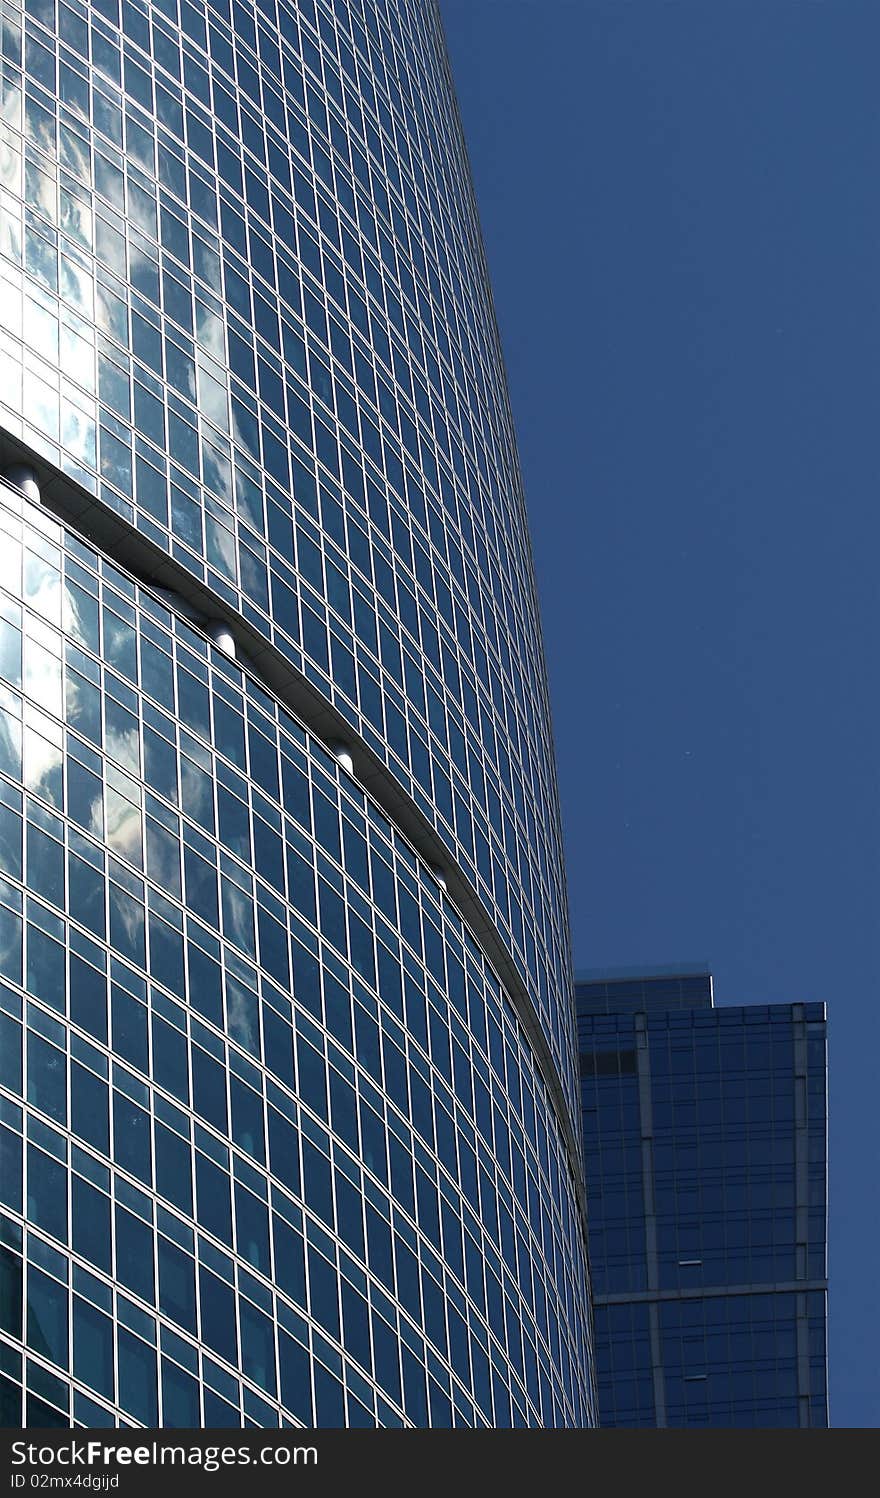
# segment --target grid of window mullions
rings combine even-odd
[[[171,1331],[164,1322],[160,1322],[162,1363],[173,1362],[176,1355],[179,1360],[176,1365],[179,1371],[187,1373],[195,1395],[200,1387],[203,1392],[216,1385],[217,1375],[224,1372],[220,1364],[205,1356],[205,1360],[213,1365],[214,1379],[209,1371],[204,1371],[197,1385],[193,1376],[198,1360],[195,1346]],[[96,1392],[115,1405],[122,1415],[136,1413],[120,1395],[118,1366],[115,1370],[113,1389],[95,1389],[94,1384],[77,1376],[74,1342],[75,1317],[68,1317],[66,1354],[55,1358],[55,1366],[64,1368],[73,1387],[93,1397]],[[278,1412],[280,1407],[282,1425],[292,1423],[285,1415],[283,1406],[270,1406],[266,1399],[266,1390],[245,1377],[243,1383],[245,1416],[250,1408],[252,1414],[260,1413],[264,1418],[259,1422],[264,1425],[270,1423],[265,1418],[266,1410],[272,1415],[272,1423],[278,1424]],[[346,1382],[350,1411],[352,1398],[357,1393],[371,1415],[375,1416],[376,1390],[346,1362]],[[91,1291],[94,1306],[100,1305],[102,1312],[107,1313],[112,1302],[103,1295],[100,1278],[87,1270],[84,1276],[81,1270],[79,1282],[74,1281],[74,1300],[86,1299]],[[51,1253],[56,1261],[63,1258],[31,1232],[28,1237],[33,1257],[32,1265],[38,1274],[45,1274],[45,1253]],[[39,1362],[39,1355],[35,1356],[32,1335],[36,1331],[39,1348],[39,1328],[30,1325],[28,1299],[24,1299],[26,1318],[25,1335],[30,1362]],[[379,1414],[386,1417],[380,1423],[404,1424],[403,1410],[394,1411],[379,1393],[378,1398]],[[128,1322],[124,1311],[118,1315],[118,1320],[134,1335],[130,1319],[137,1314],[138,1308],[135,1301],[125,1297],[125,1302],[128,1308]],[[231,1394],[242,1376],[236,1368],[235,1373],[226,1373],[226,1392]],[[321,1365],[319,1344],[317,1338],[315,1348],[317,1359],[315,1370],[309,1374],[310,1380],[320,1376],[321,1366],[326,1373],[326,1364]],[[160,1423],[175,1423],[164,1419],[166,1412],[161,1406],[164,1380],[160,1377],[158,1386],[160,1403],[157,1407]],[[236,1323],[236,1338],[241,1342],[240,1307],[237,1301],[234,1312]],[[215,1424],[205,1407],[199,1411],[202,1423]],[[156,1339],[142,1333],[144,1347],[156,1347]],[[60,1408],[67,1414],[66,1394],[59,1394]],[[196,1277],[196,1301],[201,1294],[200,1277]],[[459,1413],[466,1414],[467,1396],[465,1396]],[[153,1322],[154,1313],[152,1305],[149,1311],[144,1313]],[[66,1275],[57,1282],[66,1286],[69,1280]],[[47,1372],[52,1372],[52,1362],[44,1364]],[[457,1412],[462,1397],[459,1393],[456,1403]],[[54,1383],[61,1384],[61,1380],[53,1373]],[[239,1405],[230,1406],[238,1416]],[[277,1381],[279,1370],[276,1364],[275,1375]],[[107,1284],[106,1292],[108,1297],[111,1289]],[[314,1383],[312,1383],[312,1397],[314,1400]],[[375,1424],[375,1418],[367,1423]]]
[[[240,1065],[245,1065],[249,1064],[249,1059],[247,1059],[246,1053],[238,1052],[232,1044],[229,1044],[229,1055],[234,1056],[236,1052],[240,1059]],[[441,1079],[436,1079],[436,1073],[435,1076],[435,1086],[438,1086],[441,1097],[444,1097],[444,1087]],[[367,1085],[368,1086],[371,1084],[364,1073],[358,1073]],[[510,1210],[513,1205],[513,1198],[508,1198],[508,1210]],[[451,1095],[448,1095],[447,1102],[447,1106],[451,1106],[452,1101],[451,1099]],[[308,1023],[301,1014],[300,1017],[301,1022]],[[400,1124],[398,1126],[408,1129],[408,1125]],[[390,1118],[393,1118],[394,1114],[390,1109]],[[144,1070],[151,1070],[151,1068],[144,1067]],[[193,1090],[191,1089],[187,1089],[187,1093]],[[396,1118],[400,1118],[398,1114]],[[479,1149],[483,1149],[482,1145]],[[449,1167],[441,1167],[445,1169]]]
[[[119,606],[117,603],[117,608]]]
[[[463,1210],[459,1208],[459,1216],[463,1216],[464,1220],[471,1222],[471,1229],[475,1237],[480,1236],[480,1228],[478,1228],[477,1221],[469,1212],[469,1210]],[[504,1279],[505,1285],[510,1285],[511,1291],[516,1294],[516,1285],[514,1285],[513,1279],[508,1279],[507,1267],[499,1260],[499,1269],[501,1269],[502,1275],[502,1279]],[[43,1023],[43,1032],[45,1032],[45,1026],[47,1022],[49,1026],[54,1023],[56,1029],[58,1029],[57,1023],[47,1019]],[[154,1088],[154,1095],[158,1098],[162,1097],[162,1093],[159,1088]],[[35,1014],[40,1012],[36,1005],[31,1004],[30,1009]],[[177,1111],[177,1104],[180,1103],[180,1098],[174,1097],[174,1103],[172,1106]],[[393,1126],[393,1119],[394,1117],[390,1110],[388,1110],[388,1119],[390,1119],[391,1126]],[[265,1159],[265,1137],[262,1143],[262,1155]],[[405,1129],[405,1126],[400,1121],[397,1125],[397,1132],[401,1128]],[[166,1094],[166,1102],[171,1103],[172,1094]],[[307,1116],[307,1110],[301,1105],[301,1112],[303,1112],[303,1116]],[[236,1154],[234,1149],[234,1158],[240,1159],[244,1157]],[[92,1045],[90,1049],[97,1057],[98,1054]],[[353,1164],[354,1166],[354,1161],[349,1161],[349,1170],[350,1172]],[[513,1205],[513,1201],[508,1202],[508,1210],[510,1210]],[[144,1067],[144,1071],[153,1071],[153,1068]],[[222,1135],[217,1135],[217,1141],[222,1140]],[[229,1053],[232,1059],[232,1047],[229,1047]],[[486,1159],[486,1164],[488,1168],[490,1164],[489,1159]],[[427,1253],[432,1254],[432,1249],[427,1248]],[[202,1122],[202,1131],[205,1131],[204,1126],[204,1122]],[[241,1058],[241,1059],[246,1065],[246,1058]],[[189,1132],[186,1133],[187,1140],[189,1140]],[[235,1067],[232,1067],[232,1074],[234,1074]],[[69,1112],[66,1112],[65,1116],[69,1116]],[[106,1061],[105,1063],[105,1075],[106,1073]],[[165,1118],[165,1122],[168,1122],[168,1118]],[[78,1059],[82,1059],[81,1055]],[[34,1101],[32,1097],[30,1101]],[[183,1118],[182,1114],[179,1118]]]
[[[128,606],[121,603],[117,597],[115,603],[117,609],[122,609]],[[115,689],[118,694],[123,694],[124,690],[121,684],[117,684]],[[245,873],[248,867],[247,862],[242,866]],[[110,594],[111,602],[113,600],[114,595]],[[219,684],[222,689],[222,680]],[[117,617],[114,615],[109,616],[112,618]],[[196,664],[191,661],[192,666]],[[106,612],[105,614],[105,620],[107,617]],[[142,863],[142,860],[138,861]]]
[[[439,1093],[443,1098],[447,1090],[445,1087],[445,1079],[440,1078],[436,1072],[434,1078],[436,1088],[439,1088]],[[30,887],[39,888],[42,881],[34,877],[30,882]],[[451,1100],[451,1095],[448,1095],[447,1107],[451,1110],[454,1107],[453,1100]],[[241,869],[246,870],[246,864],[241,864]],[[427,1055],[424,1055],[424,1064],[427,1064]],[[36,832],[36,836],[42,836],[42,834],[35,830]],[[79,852],[82,852],[82,846],[79,844]],[[33,803],[35,808],[39,803]],[[408,1044],[414,1044],[411,1039]],[[34,824],[28,824],[29,827]],[[149,818],[146,822],[150,822]],[[97,847],[95,850],[97,855]]]
[[[137,1292],[128,1288],[127,1280],[123,1272],[122,1272],[117,1265],[117,1284],[120,1285],[125,1286],[127,1295],[136,1295]],[[155,1292],[151,1298],[149,1297],[145,1300],[141,1297],[141,1304],[149,1308],[149,1313],[151,1317],[155,1316],[156,1303]],[[436,1377],[437,1371],[442,1365],[438,1363],[436,1357],[431,1354],[429,1349],[428,1365],[434,1372]],[[414,1334],[418,1337],[419,1333],[412,1331],[407,1334],[406,1328],[401,1321],[404,1342],[411,1343],[412,1337]],[[91,1278],[94,1279],[98,1278],[103,1282],[103,1276],[95,1276],[94,1271],[94,1266],[90,1265],[89,1273],[91,1274]],[[168,1224],[168,1220],[172,1216],[165,1209],[164,1215],[166,1222],[166,1231],[170,1231]],[[372,1299],[375,1303],[375,1290],[377,1285],[377,1281],[370,1281],[374,1288]],[[491,1408],[485,1412],[491,1420]],[[210,1337],[209,1336],[207,1345],[210,1346],[212,1345]],[[197,1275],[195,1282],[196,1286],[198,1286],[199,1280]],[[264,1394],[266,1391],[265,1382],[262,1387]],[[182,1228],[183,1224],[178,1221],[178,1225]],[[140,1190],[138,1194],[143,1196],[143,1192]],[[217,1353],[214,1353],[213,1356],[221,1356]],[[249,1279],[253,1279],[252,1275],[249,1274]],[[30,1146],[27,1148],[34,1148],[37,1146]],[[174,1242],[173,1238],[168,1241]],[[385,1313],[387,1316],[388,1312],[386,1309]],[[131,1205],[127,1201],[126,1205]],[[195,1328],[191,1329],[194,1333]],[[39,1156],[41,1152],[38,1152],[38,1158]],[[145,1196],[143,1200],[147,1200]],[[204,1331],[203,1333],[203,1341],[204,1339]],[[82,1151],[79,1152],[82,1156]],[[337,1308],[337,1315],[338,1313],[338,1306]],[[283,1321],[281,1324],[285,1324]],[[306,1262],[308,1263],[308,1258]],[[167,1309],[166,1314],[167,1316]],[[448,1374],[447,1379],[448,1381]],[[460,1384],[459,1389],[460,1391]]]
[[[151,128],[151,122],[149,122],[148,117],[145,116],[145,125],[149,125]],[[270,129],[272,128],[270,120],[268,123]],[[248,148],[245,143],[244,149],[247,150]],[[354,223],[351,227],[355,228]],[[310,123],[314,124],[314,120]],[[357,336],[356,331],[354,336]]]
[[[808,1273],[821,1280],[825,1269],[825,1027],[821,1006],[805,1006],[809,1068],[807,1124],[817,1141],[816,1208],[808,1223],[808,1259],[799,1269],[795,1255],[794,1045],[792,1007],[776,1006],[647,1013],[653,1152],[652,1180],[660,1288],[667,1292],[657,1307],[667,1423],[675,1425],[799,1425],[804,1394],[798,1369],[796,1325],[801,1297],[808,1303],[812,1364],[809,1377],[810,1423],[826,1424],[824,1291],[777,1291],[776,1287]],[[632,1369],[651,1367],[645,1322],[641,1349],[627,1360],[627,1318],[647,1315],[647,1305],[604,1305],[603,1294],[645,1290],[644,1202],[632,1015],[583,1016],[581,1046],[591,1064],[582,1071],[583,1115],[590,1189],[591,1241],[601,1419],[607,1424],[650,1425],[656,1423],[650,1386],[636,1380]],[[684,1299],[668,1294],[683,1286],[693,1292]],[[711,1291],[727,1285],[724,1297]]]
[[[279,6],[277,36],[270,34],[276,17],[252,15],[223,1],[164,17],[138,0],[118,13],[113,0],[100,0],[101,18],[77,1],[28,0],[25,32],[30,173],[47,167],[43,121],[54,131],[55,63],[46,49],[57,14],[62,35],[62,170],[48,174],[46,192],[62,205],[61,239],[32,202],[26,227],[25,276],[48,275],[53,254],[61,273],[84,289],[91,262],[86,216],[106,188],[118,215],[127,205],[130,260],[98,269],[99,319],[105,322],[89,346],[97,377],[101,432],[91,437],[88,382],[61,380],[31,354],[25,356],[26,400],[40,413],[25,437],[45,449],[36,429],[51,436],[53,399],[86,465],[71,470],[97,494],[97,446],[101,439],[100,495],[266,630],[262,590],[268,564],[284,559],[273,540],[259,531],[273,496],[268,472],[260,515],[233,512],[221,487],[222,468],[230,460],[230,396],[237,422],[259,417],[265,441],[306,460],[312,485],[316,471],[331,503],[341,503],[337,482],[329,479],[345,450],[346,400],[353,401],[353,441],[370,444],[375,427],[377,450],[355,459],[393,489],[411,480],[407,448],[417,469],[440,459],[444,490],[434,470],[417,514],[407,515],[389,550],[367,512],[347,495],[348,523],[365,527],[377,557],[366,569],[349,566],[322,508],[325,533],[296,516],[317,546],[318,578],[312,595],[304,582],[295,604],[298,627],[324,631],[299,667],[335,699],[334,672],[324,670],[322,651],[353,650],[346,614],[327,597],[331,565],[347,587],[375,597],[375,619],[397,636],[387,671],[384,646],[353,646],[370,706],[377,696],[379,736],[392,741],[387,761],[415,801],[429,815],[447,772],[456,790],[445,836],[496,916],[525,982],[532,989],[566,1087],[574,1097],[568,1053],[570,1018],[565,1004],[565,921],[554,865],[559,863],[558,827],[545,723],[546,689],[534,621],[533,583],[498,342],[466,173],[467,166],[433,17],[372,7]],[[438,897],[429,878],[410,889],[407,860],[378,849],[360,811],[334,812],[337,827],[367,835],[367,875],[360,891],[350,882],[348,852],[303,845],[308,872],[293,881],[283,862],[279,878],[258,867],[255,879],[248,851],[295,827],[246,786],[219,739],[206,761],[212,775],[206,831],[220,839],[208,852],[211,880],[224,912],[202,925],[182,905],[187,851],[200,858],[207,849],[189,816],[188,790],[174,766],[176,796],[141,788],[124,739],[129,687],[107,666],[100,683],[103,758],[97,762],[110,858],[105,859],[96,828],[70,828],[59,902],[68,910],[78,880],[101,874],[102,936],[117,911],[133,911],[145,924],[142,967],[159,962],[163,944],[188,941],[227,966],[217,1019],[211,1016],[204,1033],[216,1036],[224,1012],[230,1026],[232,985],[240,979],[257,991],[246,964],[269,960],[261,918],[280,917],[288,964],[300,939],[326,966],[328,984],[340,958],[328,947],[318,947],[327,923],[333,947],[351,966],[342,974],[350,1018],[362,1008],[376,1011],[358,992],[362,977],[373,974],[384,941],[396,961],[428,970],[418,980],[431,1023],[456,1044],[453,1006],[443,1015],[444,960],[431,972],[429,941],[451,942],[468,984],[486,985],[485,1003],[495,1018],[479,1037],[463,1037],[464,1066],[475,1068],[486,1103],[474,1093],[464,1106],[445,1049],[421,1019],[405,1039],[397,1017],[380,1000],[376,1079],[390,1091],[380,1108],[384,1126],[418,1154],[416,1094],[426,1084],[434,1090],[434,1113],[429,1100],[426,1136],[432,1152],[451,1130],[451,1157],[437,1158],[428,1171],[454,1194],[465,1169],[463,1148],[474,1152],[474,1204],[484,1205],[477,1168],[488,1170],[500,1291],[519,1299],[523,1250],[545,1298],[539,1338],[554,1382],[560,1372],[573,1400],[570,1369],[560,1340],[560,1325],[547,1318],[547,1288],[563,1308],[562,1343],[582,1310],[563,1248],[574,1230],[569,1183],[542,1085],[499,991],[464,932],[434,915]],[[55,864],[47,850],[58,825],[52,819],[60,807],[71,808],[96,765],[75,730],[62,740],[54,720],[62,715],[39,691],[42,715],[25,722],[28,882],[40,883],[40,870]],[[282,418],[288,412],[283,390],[274,416],[271,380],[293,379],[297,368],[282,362],[279,322],[265,337],[260,314],[255,338],[247,332],[261,305],[271,318],[276,300],[269,193],[290,222],[274,223],[275,240],[293,243],[295,217],[299,233],[300,277],[311,303],[300,306],[309,359],[321,359],[328,382],[325,404],[314,365],[309,399],[308,456]],[[231,383],[224,374],[227,350],[209,320],[222,310],[207,292],[220,286],[220,244],[216,237],[219,206],[225,239],[234,239],[246,250],[240,266],[248,314],[238,325],[230,307],[228,326],[262,357],[268,389],[236,372]],[[155,484],[172,479],[190,492],[181,502],[199,508],[197,543],[156,491],[156,516],[149,503],[134,511],[125,464],[152,460]],[[315,1027],[295,1003],[296,1029],[313,1042],[324,1072],[323,1099],[307,1099],[298,1115],[315,1129],[328,1104],[327,1077],[343,1065],[335,1056],[327,989]],[[157,367],[133,361],[127,344],[129,305],[132,319],[156,301],[142,328],[166,332]],[[401,694],[393,652],[402,645],[436,696],[435,717]],[[132,398],[149,428],[151,401],[165,396],[157,376],[171,377],[157,450],[144,435],[131,442]],[[334,345],[327,312],[338,308],[337,318],[357,322],[358,305],[374,320],[368,344],[357,333],[347,355]],[[539,1230],[508,1257],[498,1214],[507,1212],[514,1236],[524,1224],[523,1198],[535,1192]],[[52,910],[31,898],[25,960],[54,936]],[[381,903],[376,879],[385,860],[398,880],[388,926],[361,901]],[[155,1014],[190,991],[190,975],[168,984],[168,973],[156,969]],[[163,423],[177,423],[183,467],[205,481],[204,490],[181,471],[168,473]],[[374,744],[370,714],[357,691],[338,699],[345,716]],[[83,66],[92,63],[95,134],[85,139],[75,109],[83,109]],[[76,181],[84,153],[100,146],[93,200]],[[229,1067],[247,1068],[249,1043],[233,1031],[223,1053]],[[187,1106],[194,1084],[195,1018],[185,1020]],[[189,777],[205,753],[194,740],[173,735]],[[87,326],[68,315],[61,332],[71,363]],[[373,578],[379,559],[389,567],[391,612],[385,616]],[[199,287],[187,263],[191,246],[179,234],[186,221],[199,236]],[[483,656],[453,637],[451,609],[459,609]],[[364,914],[368,942],[368,974],[357,975],[356,937]],[[345,368],[356,346],[369,367],[366,389]],[[288,1021],[268,971],[261,984],[264,1004]],[[63,929],[82,952],[86,937],[80,909]],[[189,145],[190,188],[167,150]],[[25,667],[35,690],[41,643],[27,644]],[[172,243],[161,250],[158,214],[182,209],[182,218],[167,220]],[[235,806],[247,845],[240,846],[223,819]],[[162,1066],[152,1029],[148,1030],[145,1070]],[[157,1109],[173,1107],[160,1075],[150,1096]],[[357,1064],[357,1096],[371,1095],[370,1067]],[[333,889],[348,895],[350,910],[334,925]],[[54,316],[46,293],[33,296],[28,314]],[[450,726],[462,737],[463,752],[456,764],[448,746]],[[218,90],[237,79],[237,113]],[[442,637],[446,654],[430,660],[432,632]],[[306,908],[281,907],[301,887]],[[147,703],[134,719],[138,732],[147,730]],[[512,1050],[496,1051],[492,1023]],[[480,806],[476,844],[468,810]],[[364,1119],[358,1114],[355,1143],[362,1152]],[[307,186],[298,199],[291,165]],[[421,1203],[408,1222],[420,1234]],[[234,269],[231,246],[222,246],[228,272]],[[29,178],[32,199],[40,199],[39,178]],[[67,750],[58,772],[50,767],[59,750]],[[525,889],[508,910],[508,889]],[[262,478],[242,456],[248,479]],[[212,550],[209,574],[199,551]],[[345,254],[340,225],[354,246]]]
[[[39,1004],[29,1001],[28,1010],[30,1023],[37,1026],[38,1033],[61,1048],[57,1055],[64,1057],[66,1053],[66,1044],[63,1039],[63,1030],[56,1020],[42,1010]],[[71,1071],[75,1062],[87,1066],[91,1065],[97,1075],[107,1080],[108,1074],[108,1059],[94,1046],[92,1037],[87,1041],[83,1034],[76,1049],[72,1050]],[[179,1112],[180,1097],[164,1091],[154,1083],[153,1092],[157,1100],[162,1100],[164,1095],[165,1111],[161,1121],[169,1127],[184,1131],[182,1135],[190,1144],[190,1127],[183,1114]],[[461,1206],[454,1208],[454,1198],[452,1204],[458,1218],[463,1220],[475,1239],[479,1237],[480,1231],[477,1219],[469,1208]],[[408,1130],[404,1121],[398,1116],[395,1124],[395,1115],[389,1107],[388,1115],[391,1132],[404,1144]],[[203,1120],[199,1120],[199,1125],[204,1135],[214,1135],[218,1147],[225,1146],[225,1136],[217,1132]],[[356,1184],[359,1178],[355,1159],[342,1154],[341,1161],[343,1172],[350,1175],[354,1169]],[[514,1281],[508,1275],[506,1266],[499,1259],[498,1264],[503,1276],[505,1287],[514,1290]],[[71,1101],[68,1097],[62,1111],[63,1117],[55,1116],[55,1122],[65,1122],[71,1115]],[[236,1075],[233,1049],[230,1045],[230,1055],[233,1059],[233,1065],[227,1076],[227,1082],[232,1085],[231,1078]],[[269,1156],[268,1141],[264,1135],[260,1157],[264,1159]],[[246,1170],[251,1162],[245,1161],[245,1157],[233,1148],[233,1159],[243,1161]],[[299,1109],[304,1118],[309,1118],[309,1111],[300,1098]],[[39,1098],[29,1094],[29,1102],[36,1107],[41,1107]],[[447,1190],[455,1191],[455,1182],[447,1175]],[[432,1257],[434,1252],[424,1235],[421,1240]],[[480,1161],[482,1168],[487,1169],[491,1164],[490,1158],[486,1157]],[[143,1068],[145,1074],[154,1075],[154,1069],[151,1064]],[[312,1120],[320,1126],[321,1116],[311,1113]],[[511,1197],[507,1204],[509,1212],[514,1209],[514,1201]],[[231,1113],[231,1099],[226,1097],[227,1111]],[[422,1168],[428,1168],[429,1162],[426,1156],[422,1161]],[[76,1038],[74,1027],[71,1026],[72,1046]],[[416,1229],[415,1219],[410,1215],[410,1227]],[[241,1055],[239,1064],[248,1064],[247,1058]],[[190,1199],[194,1201],[195,1197],[190,1181]],[[291,1092],[288,1106],[292,1106],[295,1097]],[[395,1211],[404,1216],[400,1206],[396,1204]],[[380,1177],[374,1176],[374,1184],[380,1184]],[[159,1119],[157,1102],[156,1113],[158,1127]],[[55,1064],[66,1066],[63,1060]],[[336,1153],[338,1158],[339,1148],[337,1140]],[[275,1091],[280,1096],[280,1089],[276,1086]],[[110,1153],[115,1157],[115,1152],[111,1148]],[[171,1118],[168,1112],[169,1104],[171,1109]],[[363,1141],[361,1140],[361,1154],[363,1151]],[[524,1220],[520,1228],[527,1226]],[[42,1047],[43,1042],[35,1038]],[[381,1179],[385,1180],[384,1171]],[[115,1053],[109,1052],[111,1058]],[[463,1291],[461,1283],[458,1288]],[[448,1197],[443,1193],[448,1202]]]

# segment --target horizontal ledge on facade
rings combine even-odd
[[[594,1307],[600,1307],[635,1303],[646,1304],[681,1300],[786,1293],[805,1293],[828,1290],[828,1279],[812,1279],[761,1283],[750,1282],[732,1285],[713,1285],[675,1289],[639,1291],[604,1294],[593,1292],[592,1298]]]
[[[474,886],[457,864],[450,862],[448,846],[382,760],[355,731],[345,715],[254,626],[153,541],[20,440],[0,428],[0,473],[7,474],[17,467],[30,469],[40,503],[62,524],[97,547],[154,594],[160,602],[178,612],[275,695],[331,753],[341,767],[367,792],[412,846],[456,908],[500,980],[526,1034],[564,1139],[573,1187],[586,1237],[586,1201],[581,1152],[557,1068],[538,1016],[507,946]],[[228,638],[232,649],[226,649],[213,630]],[[15,485],[30,498],[20,483]]]

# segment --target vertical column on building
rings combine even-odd
[[[808,1057],[807,1031],[803,1004],[792,1005],[794,1080],[795,1208],[795,1275],[797,1280],[807,1280],[809,1269],[809,1168]],[[811,1403],[809,1301],[808,1293],[804,1291],[797,1294],[796,1319],[797,1373],[799,1426],[808,1427],[811,1422]]]
[[[655,1297],[659,1289],[659,1270],[654,1175],[654,1134],[649,1043],[646,1013],[637,1013],[634,1017],[638,1084],[647,1287]],[[648,1302],[648,1312],[655,1419],[656,1426],[666,1428],[666,1415],[665,1384],[658,1300],[654,1298]]]

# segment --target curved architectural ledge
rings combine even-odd
[[[42,504],[58,519],[130,571],[138,581],[156,592],[160,603],[182,614],[216,642],[220,633],[231,638],[239,667],[253,672],[327,747],[348,774],[364,788],[423,859],[455,905],[501,981],[528,1038],[562,1133],[585,1234],[586,1208],[579,1138],[572,1124],[558,1072],[529,994],[500,934],[473,885],[452,858],[445,843],[377,754],[361,739],[351,724],[287,658],[238,612],[158,546],[53,465],[6,431],[0,431],[0,470],[16,488],[13,470],[21,464],[35,473]],[[33,494],[21,489],[26,498],[33,500]],[[229,655],[228,643],[220,645]]]

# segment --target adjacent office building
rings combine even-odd
[[[3,1425],[585,1426],[593,1422],[575,1038],[561,846],[543,655],[510,412],[472,192],[438,14],[423,0],[2,0],[0,195],[0,1239],[0,1383]]]
[[[825,1426],[828,1422],[826,1370],[826,1118],[827,1112],[825,1008],[817,1003],[714,1008],[710,974],[693,972],[645,977],[608,976],[576,982],[576,990],[600,1425],[611,1426]]]

